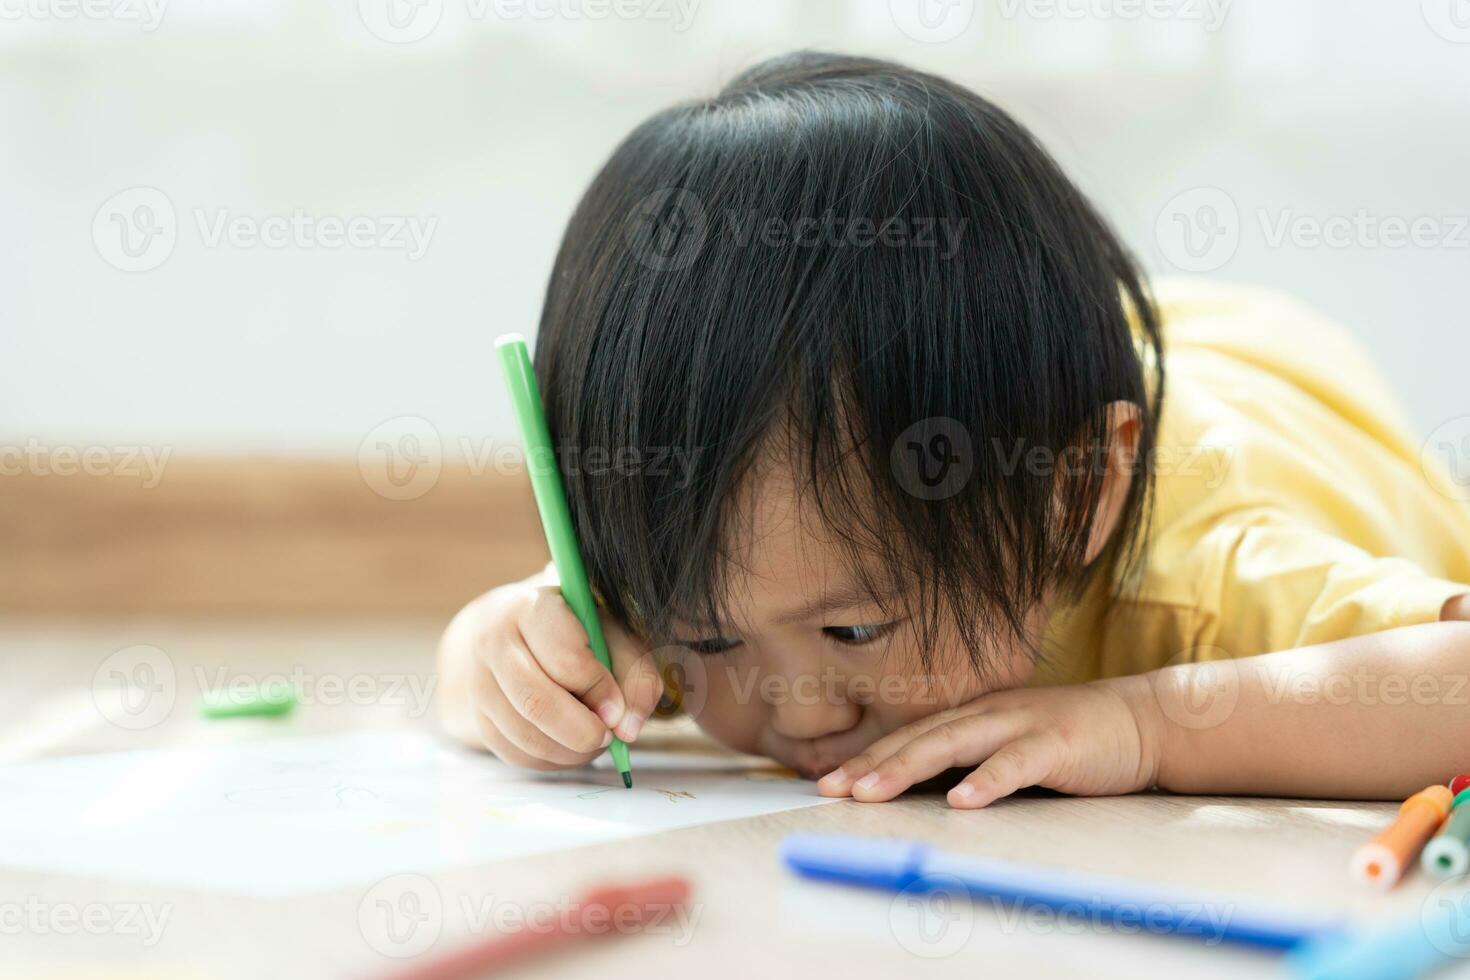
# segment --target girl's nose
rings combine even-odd
[[[841,686],[829,683],[825,685],[794,676],[789,683],[771,691],[769,701],[772,712],[771,727],[783,737],[796,740],[811,740],[844,732],[857,725],[862,713],[861,707],[847,699]]]

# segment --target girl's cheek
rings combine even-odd
[[[765,720],[766,706],[759,697],[744,698],[718,670],[711,670],[708,675],[703,697],[693,690],[685,710],[707,734],[726,745],[741,751],[755,752]]]

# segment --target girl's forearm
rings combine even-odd
[[[1328,798],[1397,799],[1470,768],[1470,622],[1438,622],[1256,657],[1167,668],[1145,675],[1147,682],[1130,688],[1154,751],[1158,786],[1180,793],[1273,795]]]

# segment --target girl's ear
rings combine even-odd
[[[1106,457],[1104,481],[1093,518],[1085,560],[1090,563],[1097,558],[1113,535],[1129,494],[1137,467],[1138,448],[1141,434],[1140,409],[1136,403],[1125,401],[1114,401],[1107,406],[1109,450]]]

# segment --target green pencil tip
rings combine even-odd
[[[622,773],[622,777],[625,788],[632,788],[633,784],[632,778],[630,773],[624,772],[626,773]]]

